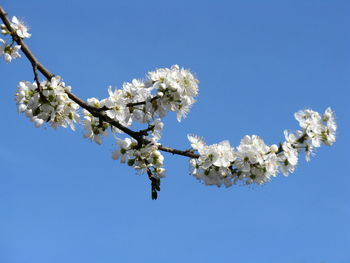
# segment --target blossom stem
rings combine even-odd
[[[129,107],[132,107],[146,104],[146,101],[140,101],[142,102],[129,103],[125,106]],[[152,102],[160,98],[159,96],[155,96],[149,100],[151,101],[149,102]]]

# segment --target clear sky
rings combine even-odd
[[[158,200],[153,202],[150,197],[150,183],[146,176],[136,175],[134,170],[110,158],[115,146],[112,138],[99,146],[83,138],[81,129],[74,133],[67,129],[36,128],[26,117],[17,113],[14,97],[18,81],[33,79],[31,66],[25,58],[8,64],[0,61],[0,110],[2,115],[0,150],[0,263],[57,263],[168,262],[311,263],[350,263],[350,180],[349,165],[350,33],[350,2],[345,0],[281,0],[217,1],[196,0],[60,1],[5,1],[0,3],[10,15],[24,19],[31,28],[32,37],[27,42],[38,58],[54,73],[62,76],[80,98],[96,97],[101,99],[107,97],[107,85],[121,87],[123,82],[144,77],[148,71],[177,64],[193,71],[200,80],[200,95],[188,117],[179,124],[173,113],[166,118],[162,144],[183,149],[190,147],[185,135],[191,133],[203,136],[209,145],[226,139],[235,147],[244,135],[258,134],[269,144],[278,143],[283,139],[283,130],[299,128],[292,114],[300,109],[309,108],[323,112],[329,105],[335,110],[339,128],[337,141],[333,147],[322,146],[308,164],[302,157],[295,173],[286,178],[281,175],[263,186],[234,186],[230,188],[207,187],[188,174],[188,159],[164,153],[167,171]]]

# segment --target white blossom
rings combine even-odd
[[[10,34],[9,33],[9,31],[8,31],[6,26],[3,24],[0,25],[1,31],[0,30],[1,34],[6,35]]]
[[[20,58],[21,56],[19,53],[19,51],[21,47],[20,45],[8,45],[4,40],[0,38],[0,56],[3,56],[4,60],[8,63],[12,61],[12,59]]]
[[[296,147],[297,142],[297,138],[294,134],[290,133],[286,130],[285,129],[284,133],[286,141],[281,145],[283,151],[277,155],[279,159],[280,165],[280,171],[287,177],[289,173],[293,173],[298,162],[298,150]]]
[[[108,134],[108,127],[110,127],[109,123],[104,122],[100,122],[98,118],[95,118],[92,114],[85,110],[83,111],[84,115],[84,126],[85,132],[84,137],[90,139],[90,141],[94,141],[98,144],[102,144],[102,137],[100,136],[107,136]]]
[[[32,34],[28,33],[28,29],[26,25],[25,25],[23,21],[18,20],[16,16],[13,16],[11,25],[14,30],[15,30],[17,35],[21,38],[23,39],[25,38],[29,38],[32,36],[30,35]]]
[[[271,147],[267,146],[261,138],[255,135],[249,136],[245,135],[240,144],[237,148],[237,152],[235,154],[237,158],[234,164],[237,168],[239,172],[239,180],[245,179],[247,184],[255,182],[259,184],[265,183],[271,179],[269,178],[276,176],[278,169],[278,160],[275,151],[271,151]]]
[[[194,97],[198,96],[198,81],[189,70],[181,69],[176,64],[170,68],[161,68],[153,72],[149,72],[146,81],[134,79],[130,82],[124,83],[122,89],[115,89],[113,92],[110,86],[108,91],[109,95],[104,104],[107,108],[106,113],[109,117],[119,122],[125,126],[130,126],[133,120],[142,123],[150,122],[158,117],[163,118],[168,111],[176,112],[178,121],[180,121],[189,111],[191,106],[195,101]]]
[[[112,158],[115,160],[120,159],[122,163],[126,163],[142,173],[150,171],[153,177],[160,178],[165,176],[165,169],[161,166],[163,166],[164,158],[158,149],[158,143],[149,143],[145,145],[139,145],[137,141],[133,139],[127,138],[123,140],[118,138],[117,141],[118,149],[112,153]]]
[[[196,136],[192,135],[188,135],[188,138],[193,148],[198,151],[200,155],[198,159],[191,159],[190,164],[192,168],[192,173],[197,179],[202,180],[205,184],[210,185],[215,185],[219,186],[223,185],[228,186],[232,185],[232,175],[230,166],[235,159],[234,155],[233,150],[228,141],[223,141],[217,144],[210,145],[206,145],[202,139]]]
[[[331,146],[336,140],[336,135],[337,125],[336,125],[334,113],[331,108],[327,108],[324,114],[323,115],[322,120],[325,125],[321,133],[321,138],[322,142],[328,146]]]
[[[190,163],[192,168],[192,174],[200,180],[202,180],[205,184],[221,186],[221,185],[230,186],[239,180],[244,180],[246,184],[254,183],[261,184],[270,180],[270,178],[276,176],[279,166],[279,160],[276,154],[278,148],[276,145],[268,146],[257,136],[255,135],[251,136],[246,136],[241,140],[241,144],[237,147],[237,151],[233,150],[228,141],[224,141],[217,144],[207,146],[200,137],[192,136],[187,136],[193,148],[199,152],[199,159],[191,159]]]
[[[91,113],[84,109],[83,111],[84,117],[84,126],[85,132],[84,137],[87,138],[91,141],[93,141],[98,144],[102,144],[102,136],[107,136],[108,134],[108,128],[111,126],[107,123],[99,120],[99,118],[94,117]],[[96,98],[89,98],[87,101],[89,105],[94,107],[98,109],[103,107],[105,103],[104,99],[101,101]]]
[[[190,160],[192,175],[206,184],[220,186],[223,184],[229,186],[241,180],[247,184],[255,183],[260,184],[268,182],[280,172],[286,176],[290,173],[294,172],[298,162],[298,156],[300,152],[304,151],[306,155],[306,159],[310,161],[310,155],[312,154],[315,147],[319,147],[321,142],[327,145],[332,145],[335,141],[335,135],[337,127],[334,119],[334,112],[328,107],[322,116],[318,113],[309,109],[300,111],[295,114],[295,118],[298,120],[302,130],[298,130],[294,133],[284,130],[285,141],[278,146],[274,144],[270,146],[266,145],[260,137],[255,135],[250,136],[246,135],[241,141],[236,151],[232,150],[227,141],[212,145],[207,146],[201,138],[197,136],[189,135],[188,137],[194,152],[198,152],[199,157]]]
[[[65,92],[65,89],[71,90],[69,86],[65,86],[64,82],[61,81],[59,76],[51,78],[51,81],[44,81],[40,83],[42,92],[40,93],[36,83],[24,82],[20,82],[18,86],[18,90],[16,94],[16,100],[19,112],[25,112],[28,117],[34,122],[36,127],[40,127],[45,122],[49,122],[54,129],[61,126],[66,128],[68,126],[73,130],[75,130],[75,123],[79,122],[79,115],[77,112],[79,105],[72,101]]]
[[[190,109],[190,108],[195,101],[194,97],[198,95],[198,81],[190,71],[182,68],[180,69],[178,65],[173,65],[170,69],[166,68],[157,69],[156,71],[148,73],[148,77],[152,83],[152,87],[157,90],[157,96],[160,98],[153,102],[151,109],[153,110],[154,114],[158,114],[161,118],[165,115],[166,111],[170,111],[177,112],[177,120],[181,121],[182,118],[186,116]]]
[[[304,147],[306,154],[306,158],[308,162],[310,159],[310,155],[313,153],[314,149],[320,147],[322,142],[323,143],[329,146],[335,142],[336,138],[336,133],[337,127],[334,119],[334,114],[331,108],[327,108],[325,112],[322,117],[319,113],[309,109],[299,111],[295,114],[295,118],[299,121],[300,126],[302,127],[302,131],[298,131],[300,140],[299,138],[295,147],[299,149]]]
[[[110,86],[108,90],[109,96],[105,101],[105,106],[109,109],[106,112],[107,116],[114,120],[119,122],[124,126],[130,126],[132,121],[130,118],[129,110],[127,106],[126,105],[123,91],[116,89],[114,92]]]
[[[126,105],[134,103],[145,102],[151,99],[151,92],[152,88],[148,87],[145,82],[141,81],[142,80],[133,79],[131,83],[128,82],[123,84],[123,94],[124,100]],[[146,103],[132,107],[128,107],[129,113],[132,119],[138,122],[142,123],[146,123],[152,119],[151,113],[146,110]]]
[[[202,138],[199,137],[194,135],[187,135],[188,139],[191,143],[191,147],[196,150],[200,152],[200,153],[204,151],[204,148],[206,145]]]
[[[129,138],[127,138],[123,140],[118,138],[117,141],[118,149],[112,153],[112,157],[115,161],[116,160],[120,158],[122,163],[125,163],[129,155],[128,156],[128,151],[130,151],[132,142],[134,143],[133,146],[134,148],[137,144],[137,142],[135,141],[133,141]]]
[[[153,137],[155,141],[159,141],[162,135],[162,131],[163,131],[164,124],[160,119],[156,119],[152,125],[151,123],[151,130]]]

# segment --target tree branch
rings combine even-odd
[[[38,78],[38,71],[43,74],[46,79],[50,81],[55,75],[49,71],[46,67],[41,64],[31,51],[24,41],[17,35],[16,31],[12,28],[11,23],[7,16],[7,14],[4,9],[0,5],[0,17],[13,39],[17,44],[21,46],[21,50],[25,55],[32,65],[34,74],[34,78],[40,90],[40,84]],[[147,144],[149,142],[143,138],[142,133],[134,131],[124,126],[118,122],[108,117],[105,112],[100,109],[91,106],[70,91],[64,90],[70,99],[89,112],[95,117],[101,120],[106,122],[124,132],[139,142]],[[184,156],[192,158],[199,158],[199,155],[194,153],[190,151],[183,151],[175,149],[161,145],[157,148],[162,151]],[[126,106],[130,107],[146,104],[144,102],[138,102],[134,103],[131,103]],[[150,100],[152,101],[159,98],[157,95]]]

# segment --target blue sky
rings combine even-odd
[[[167,117],[162,141],[164,145],[185,149],[190,147],[185,135],[191,133],[203,136],[209,144],[228,139],[235,147],[244,135],[258,134],[269,144],[283,141],[283,129],[298,129],[293,113],[300,109],[309,108],[323,112],[329,105],[336,111],[339,130],[335,146],[320,148],[309,164],[302,158],[295,173],[286,178],[281,175],[264,186],[235,186],[227,189],[205,186],[189,175],[187,158],[165,154],[167,178],[162,181],[162,189],[157,201],[151,201],[149,181],[145,175],[139,176],[130,168],[110,158],[115,147],[113,139],[106,140],[101,147],[82,138],[82,129],[75,132],[65,129],[36,128],[25,117],[17,113],[14,97],[18,80],[33,80],[30,64],[24,58],[7,65],[0,61],[0,107],[2,114],[0,153],[0,263],[135,262],[175,262],[344,263],[350,262],[350,228],[349,155],[350,42],[349,27],[350,2],[337,0],[251,1],[164,1],[42,1],[5,1],[1,3],[8,13],[23,19],[30,25],[33,36],[27,42],[40,61],[72,87],[75,94],[85,99],[91,97],[106,98],[108,84],[119,88],[125,81],[144,77],[147,71],[178,64],[195,72],[200,81],[200,95],[188,117],[179,124],[173,113]]]

